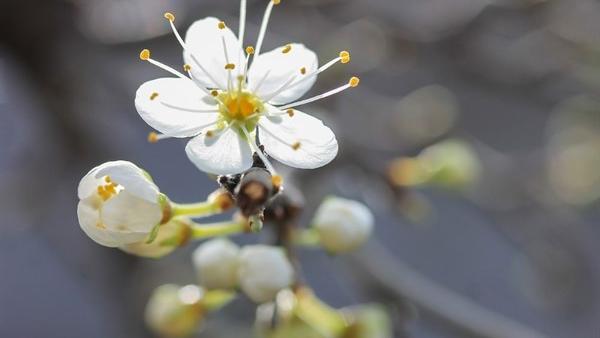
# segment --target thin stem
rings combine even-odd
[[[224,236],[246,232],[247,229],[247,225],[241,222],[230,221],[228,222],[220,222],[203,224],[195,223],[191,223],[192,234],[191,238],[196,239],[202,239],[214,237]]]
[[[181,216],[196,217],[204,217],[213,215],[221,213],[222,211],[218,205],[213,202],[205,201],[202,202],[186,204],[181,204],[173,203],[172,208],[173,217]]]

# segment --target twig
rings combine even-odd
[[[372,281],[401,298],[407,299],[414,303],[420,309],[449,323],[454,326],[477,336],[489,338],[547,338],[546,336],[517,322],[484,308],[477,304],[435,283],[392,256],[390,252],[374,240],[365,247],[362,253],[353,255],[352,259],[360,269],[364,270],[364,275],[372,276]]]

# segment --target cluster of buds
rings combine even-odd
[[[300,227],[297,220],[304,203],[301,196],[290,184],[285,187],[271,160],[299,169],[314,169],[328,164],[338,154],[338,143],[333,131],[317,118],[296,108],[359,86],[359,78],[354,76],[338,87],[309,98],[302,99],[316,81],[317,75],[336,65],[350,63],[350,52],[344,51],[320,66],[315,53],[301,43],[290,43],[267,52],[261,50],[271,12],[280,0],[269,0],[255,46],[244,47],[246,0],[240,0],[240,25],[237,36],[223,21],[210,17],[195,21],[183,39],[175,24],[175,15],[169,12],[164,15],[184,53],[183,73],[154,59],[147,48],[140,52],[139,58],[166,71],[175,77],[155,79],[142,84],[136,92],[135,107],[142,119],[158,132],[150,133],[148,140],[153,143],[170,138],[191,138],[185,149],[187,156],[200,170],[216,177],[220,187],[203,201],[192,203],[175,203],[163,194],[146,171],[127,161],[108,162],[93,169],[79,183],[77,215],[81,228],[94,242],[142,257],[159,259],[188,243],[206,239],[193,253],[192,258],[198,277],[193,285],[181,286],[170,284],[157,287],[147,303],[146,319],[149,327],[162,336],[179,337],[190,335],[202,324],[207,313],[218,310],[240,293],[259,305],[259,313],[270,307],[283,308],[287,296],[289,311],[275,311],[271,319],[284,315],[272,329],[262,332],[268,337],[303,337],[304,327],[289,330],[291,318],[309,318],[304,325],[315,332],[329,332],[333,338],[387,338],[371,332],[362,315],[346,315],[345,311],[331,310],[317,299],[301,281],[299,263],[294,251],[300,246],[320,247],[332,254],[342,254],[358,248],[368,239],[373,229],[374,217],[366,206],[358,202],[335,197],[327,198],[319,208],[309,227]],[[262,231],[264,223],[276,234],[273,245],[257,244],[240,247],[226,236]],[[221,214],[233,209],[235,213],[230,219],[213,223],[199,223],[196,219]]]

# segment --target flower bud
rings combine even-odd
[[[204,316],[201,301],[204,295],[204,291],[199,287],[192,285],[181,287],[177,285],[167,284],[159,287],[154,290],[146,306],[145,317],[147,325],[159,335],[167,337],[181,337],[188,336],[193,333],[201,322]]]
[[[238,265],[239,248],[236,244],[225,238],[217,238],[205,242],[198,247],[192,254],[192,260],[198,275],[200,285],[209,289],[227,289],[235,287],[238,281],[237,271]]]
[[[91,238],[99,244],[110,247],[117,247],[142,241],[151,234],[155,226],[162,222],[164,214],[168,215],[169,201],[161,195],[157,186],[152,182],[147,173],[129,161],[111,161],[96,167],[83,177],[79,184],[78,191],[79,202],[77,210],[79,223],[83,231]]]
[[[370,210],[363,204],[356,201],[335,197],[329,197],[323,201],[320,207],[319,207],[313,220],[313,226],[319,234],[321,245],[327,250],[332,253],[341,253],[350,251],[360,246],[367,240],[371,233],[373,228],[374,218]]]
[[[344,308],[340,310],[348,322],[348,326],[343,335],[344,338],[389,338],[393,337],[391,321],[388,314],[382,306],[377,304],[365,304]]]
[[[249,298],[258,303],[263,303],[272,300],[279,291],[291,285],[293,281],[294,271],[292,266],[282,249],[277,247],[264,245],[251,245],[243,247],[240,253],[239,262],[238,275],[240,287]]]
[[[154,258],[159,258],[169,254],[179,247],[186,244],[189,239],[191,234],[191,230],[187,224],[173,220],[168,223],[160,226],[158,233],[155,239],[150,243],[146,240],[134,243],[124,245],[119,248],[127,253],[143,257]]]

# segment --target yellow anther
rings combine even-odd
[[[155,92],[153,92],[152,94],[151,92],[150,99],[150,100],[154,100],[155,98],[159,96],[159,93]]]
[[[273,4],[276,5],[280,4],[281,0],[272,0]]]
[[[230,70],[236,69],[235,68],[235,64],[231,63],[229,63],[225,65],[225,69]]]
[[[212,90],[211,93],[212,96],[215,97],[219,95],[218,91],[216,90]]]
[[[191,70],[191,66],[188,64],[184,64],[183,67],[184,71],[189,72]]]
[[[294,115],[294,111],[293,109],[289,109],[285,112],[290,116],[288,117],[293,117]]]
[[[206,136],[209,137],[213,137],[214,135],[213,131],[210,130],[206,132]]]
[[[282,49],[282,53],[284,53],[285,54],[290,52],[292,48],[293,47],[289,44],[287,45]]]
[[[298,150],[300,148],[301,144],[300,142],[296,142],[294,143],[293,143],[291,147],[294,149],[292,150]]]
[[[148,49],[144,49],[140,52],[139,56],[141,60],[146,60],[150,59],[150,51]]]
[[[102,229],[106,229],[106,225],[102,224],[104,223],[98,222],[97,221],[96,226],[97,228]]]
[[[157,143],[158,141],[158,134],[155,132],[151,132],[148,134],[147,141],[150,143]]]
[[[255,50],[253,46],[247,46],[245,50],[247,54],[251,55],[254,54]]]
[[[280,188],[283,182],[283,178],[279,175],[273,175],[271,181],[272,179],[272,183],[275,188]]]
[[[225,29],[226,27],[226,26],[225,22],[221,21],[218,23],[218,28],[221,29]]]
[[[340,59],[341,57],[341,63],[345,64],[346,63],[350,62],[350,53],[347,51],[342,51],[339,54]]]
[[[172,22],[174,22],[175,18],[175,17],[171,12],[167,12],[164,14],[164,18]]]
[[[348,82],[351,87],[355,87],[358,86],[360,79],[357,77],[355,76],[350,78],[349,82]]]
[[[104,179],[106,183],[112,183],[112,181],[110,177],[111,176],[106,175]]]
[[[302,67],[300,70],[300,72],[302,75],[306,74],[306,67]]]

